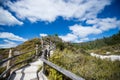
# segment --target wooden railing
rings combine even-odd
[[[56,47],[49,48],[51,47],[47,48],[42,49],[42,56],[40,58],[43,62],[43,73],[45,73],[45,66],[47,65],[51,67],[59,72],[73,80],[85,80],[85,79],[79,76],[78,76],[71,72],[62,68],[47,60],[48,56],[47,58],[48,54],[50,54],[50,51],[54,49]],[[10,70],[17,65],[22,63],[25,62],[26,62],[31,59],[34,59],[34,57],[37,57],[39,53],[38,50],[38,45],[36,45],[36,51],[35,55],[34,55],[31,57],[23,61],[17,63],[10,66],[9,62],[10,63],[9,61],[7,67],[8,65],[8,68],[0,75],[0,79],[3,78],[4,75],[6,74],[6,76],[8,72],[10,76]],[[9,54],[9,58],[5,59],[1,61],[0,60],[0,65],[1,65],[6,62],[11,60],[12,59],[19,56],[32,51],[34,50],[29,50],[31,51],[24,52],[20,54],[13,56],[11,56],[11,52],[12,53],[10,50]],[[43,48],[43,44],[42,47]]]
[[[4,59],[0,61],[0,66],[4,64],[5,62],[9,61],[14,58],[24,54],[30,52],[34,50],[28,50],[30,51],[23,52],[19,54],[13,56],[9,56],[9,58]],[[11,54],[10,51],[9,54]],[[11,49],[10,48],[10,50],[11,50]]]
[[[46,64],[59,72],[73,80],[85,80],[83,78],[78,76],[71,72],[67,70],[65,70],[65,69],[58,66],[49,61],[45,59],[41,58],[42,61]]]
[[[27,62],[30,60],[34,59],[38,57],[39,52],[38,52],[38,45],[36,45],[36,48],[32,50],[29,50],[30,51],[23,52],[15,55],[16,55],[12,56],[12,50],[10,49],[10,51],[9,51],[9,57],[5,59],[3,59],[2,61],[0,61],[0,66],[7,62],[6,69],[2,74],[0,74],[0,80],[3,79],[3,78],[8,77],[10,76],[11,69],[18,65],[22,63]],[[34,55],[31,56],[32,56],[24,60],[16,63],[14,64],[10,64],[12,59],[16,58],[17,57],[21,56],[20,56],[28,53],[33,51],[35,51]],[[36,57],[37,56],[37,57]],[[6,76],[5,75],[6,75]],[[5,76],[5,77],[4,76]]]
[[[19,62],[12,65],[3,72],[0,76],[0,78],[4,78],[2,77],[7,73],[9,73],[8,77],[9,75],[10,77],[10,75],[9,71],[16,66],[24,62],[26,62],[36,57],[34,56],[31,57],[25,60]]]

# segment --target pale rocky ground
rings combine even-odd
[[[120,55],[103,55],[92,53],[90,53],[90,55],[101,59],[108,59],[112,61],[119,60],[120,62]]]

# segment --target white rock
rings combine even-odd
[[[91,56],[96,57],[102,59],[110,59],[112,61],[119,60],[120,62],[120,55],[108,55],[108,56],[96,54],[94,53],[90,53]]]

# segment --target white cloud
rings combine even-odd
[[[63,41],[70,42],[80,43],[81,42],[88,41],[90,39],[86,37],[85,38],[81,38],[78,36],[77,35],[68,33],[68,34],[63,36],[59,36]]]
[[[4,10],[1,6],[0,8],[0,25],[10,25],[8,26],[15,25],[22,25],[24,23],[22,22],[21,22],[14,17],[11,13],[6,10]]]
[[[119,27],[120,27],[120,20],[118,20],[115,18],[105,18],[107,19],[102,19],[98,22],[96,26],[100,27],[98,28],[100,29],[104,31],[105,31]]]
[[[15,2],[13,2],[9,1],[5,4],[9,7],[11,11],[15,12],[17,17],[22,20],[27,19],[32,22],[41,21],[45,21],[52,22],[56,20],[56,18],[60,16],[68,20],[74,18],[78,19],[79,21],[83,21],[87,23],[85,24],[91,24],[91,26],[84,26],[81,24],[74,24],[74,25],[69,27],[69,28],[71,31],[72,32],[65,34],[67,35],[58,36],[61,38],[65,41],[80,42],[90,40],[87,37],[92,34],[94,34],[94,35],[102,33],[104,31],[106,31],[120,26],[120,20],[118,20],[115,18],[97,18],[97,14],[101,12],[105,7],[106,6],[111,4],[112,0],[34,0],[36,1],[30,0],[19,0]],[[40,34],[40,36],[45,36],[48,34]]]
[[[64,36],[59,36],[61,39],[67,42],[69,41],[73,41],[77,39],[77,36],[72,34],[68,34]]]
[[[71,31],[71,33],[69,33],[66,35],[62,36],[59,37],[66,41],[79,42],[88,41],[89,39],[87,37],[92,34],[97,35],[95,34],[99,34],[105,31],[107,31],[111,29],[118,28],[120,27],[120,20],[118,20],[115,18],[102,18],[104,19],[98,18],[94,18],[96,19],[89,19],[85,22],[88,24],[91,24],[91,26],[85,26],[78,24],[80,25],[76,24],[72,26],[69,26],[69,28]],[[67,35],[70,34],[73,36],[71,36]]]
[[[101,13],[101,10],[103,10],[105,6],[110,4],[112,2],[109,0],[86,0],[88,1],[82,0],[66,0],[68,1],[64,0],[35,0],[36,1],[30,0],[20,0],[16,2],[7,2],[7,4],[11,10],[12,11],[16,13],[17,17],[21,19],[25,19],[26,18],[32,22],[40,21],[44,21],[53,22],[57,17],[61,16],[65,19],[76,18],[79,20],[84,20],[90,18],[95,18],[100,11]]]
[[[4,40],[5,43],[4,44],[0,44],[0,48],[9,48],[17,46],[18,45],[14,42],[8,40]]]
[[[82,38],[77,42],[79,43],[80,42],[89,41],[89,38],[85,37],[87,38]]]
[[[46,34],[42,33],[41,32],[40,37],[44,37],[48,35]]]
[[[101,30],[96,28],[96,27],[85,26],[79,25],[75,24],[77,25],[70,26],[69,28],[72,32],[74,34],[82,38],[87,36],[91,34],[100,34],[102,31]]]
[[[120,27],[120,20],[118,20],[115,18],[104,18],[102,19],[98,18],[94,18],[96,19],[87,20],[86,22],[87,24],[91,24],[99,29],[103,31],[105,31],[119,27]]]
[[[89,19],[85,22],[88,24],[98,24],[96,23],[100,21],[97,19]]]
[[[19,41],[26,41],[28,39],[25,39],[19,36],[12,33],[6,32],[0,32],[0,38],[4,38],[3,39],[5,38],[10,40]]]

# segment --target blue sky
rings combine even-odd
[[[112,35],[116,33],[120,30],[120,0],[0,0],[0,48],[7,48],[16,46],[22,43],[27,40],[37,37],[56,34],[65,41],[76,42],[76,43],[88,41],[98,39],[96,38],[101,38],[105,36],[107,37]]]

